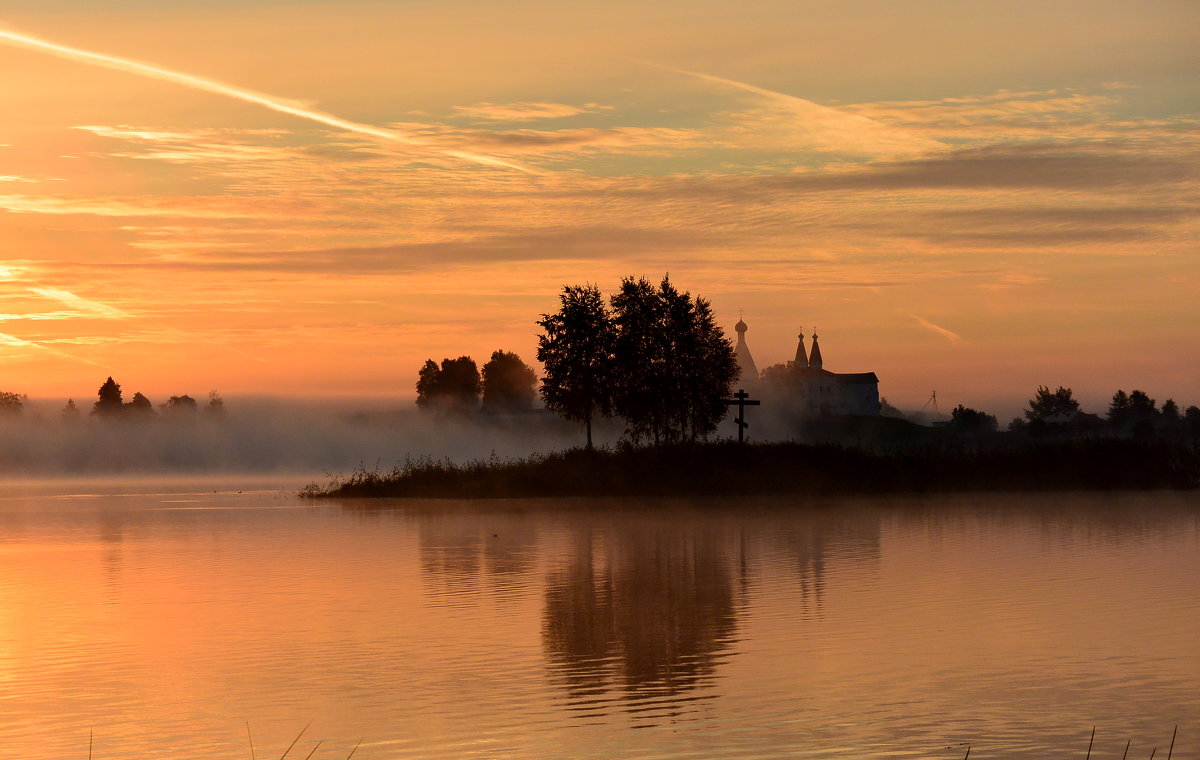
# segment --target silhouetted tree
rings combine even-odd
[[[195,399],[186,394],[179,396],[172,396],[163,404],[158,407],[166,414],[176,417],[192,416],[197,412],[198,406]]]
[[[565,286],[560,296],[560,310],[554,314],[544,314],[537,323],[544,331],[538,338],[537,359],[543,364],[544,376],[540,392],[546,408],[568,419],[584,423],[587,449],[592,449],[592,422],[596,415],[610,416],[612,409],[612,386],[615,371],[613,348],[615,333],[610,313],[598,288],[588,286]]]
[[[1155,400],[1151,398],[1143,391],[1134,389],[1128,395],[1122,390],[1118,390],[1114,395],[1108,411],[1108,420],[1114,429],[1125,434],[1133,433],[1139,437],[1152,436],[1160,416]]]
[[[210,390],[208,394],[208,402],[205,411],[208,415],[215,417],[220,417],[224,415],[226,410],[224,401],[220,394],[215,390]]]
[[[78,421],[80,418],[80,412],[73,399],[68,399],[65,405],[60,412],[61,419],[65,422],[72,423]]]
[[[1135,420],[1151,420],[1157,417],[1159,413],[1156,407],[1156,401],[1148,396],[1144,391],[1134,389],[1129,396],[1129,409],[1131,417]]]
[[[616,335],[614,350],[616,365],[614,392],[614,410],[626,420],[628,434],[636,441],[645,436],[651,436],[656,444],[661,443],[666,422],[665,396],[671,392],[664,320],[664,305],[653,285],[644,278],[627,277],[623,280],[620,289],[611,299]]]
[[[93,406],[92,415],[104,417],[118,417],[125,411],[120,386],[110,375],[98,390],[98,399]]]
[[[999,425],[996,417],[959,404],[951,413],[952,426],[958,431],[974,433],[995,431]]]
[[[493,352],[490,359],[482,368],[482,397],[483,411],[489,413],[511,413],[531,410],[535,392],[536,374],[532,368],[527,365],[514,353],[498,350]]]
[[[1145,392],[1134,389],[1129,396],[1129,421],[1132,425],[1131,431],[1135,437],[1143,439],[1153,437],[1160,413],[1156,407],[1156,401],[1148,396]]]
[[[904,413],[898,408],[889,403],[886,398],[881,397],[880,402],[880,416],[888,417],[901,418],[905,417]]]
[[[1190,436],[1196,441],[1200,441],[1200,407],[1193,405],[1185,409],[1184,418]]]
[[[418,393],[417,402],[418,406],[425,409],[434,409],[442,412],[467,413],[478,411],[481,388],[480,375],[475,361],[467,355],[455,359],[443,358],[440,368],[428,359],[419,373],[417,388]]]
[[[1173,399],[1169,399],[1164,402],[1160,413],[1163,420],[1169,424],[1176,424],[1181,420],[1181,416],[1178,405]]]
[[[22,411],[24,404],[27,399],[27,395],[12,392],[0,391],[0,415],[7,416],[13,416],[18,414]]]
[[[1073,398],[1072,389],[1060,386],[1056,391],[1052,392],[1045,386],[1039,386],[1035,397],[1029,401],[1029,409],[1024,412],[1026,418],[1031,422],[1038,420],[1045,422],[1067,421],[1079,411],[1079,403]]]
[[[142,418],[153,416],[155,413],[152,405],[148,398],[136,391],[130,402],[124,405],[125,407],[124,411],[132,416],[136,416]]]
[[[430,408],[437,393],[438,384],[440,379],[440,370],[437,364],[432,359],[428,359],[419,371],[416,385],[417,395],[416,404],[422,408]]]
[[[739,375],[734,346],[718,325],[709,302],[701,297],[692,298],[688,292],[678,293],[664,279],[663,286],[668,302],[669,329],[676,340],[672,357],[681,379],[678,399],[673,399],[680,436],[694,441],[713,432],[727,413],[727,407],[722,401]]]
[[[614,399],[615,411],[626,420],[628,434],[636,441],[649,436],[656,444],[698,439],[714,431],[727,410],[721,402],[739,373],[733,346],[716,323],[709,301],[676,289],[665,276],[656,290],[646,279],[627,277],[611,300],[616,334],[614,353],[617,372]]]

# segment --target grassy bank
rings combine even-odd
[[[1113,439],[1081,439],[978,449],[933,447],[897,453],[877,453],[842,446],[775,443],[741,446],[728,442],[652,448],[626,448],[610,451],[575,450],[516,460],[494,459],[463,464],[426,460],[406,463],[389,472],[361,469],[347,476],[337,476],[325,485],[312,484],[301,493],[311,497],[517,498],[521,497],[731,495],[786,493],[823,495],[842,494],[1010,490],[1200,488],[1200,455],[1190,447],[1172,442]]]

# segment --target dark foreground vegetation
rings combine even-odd
[[[642,496],[786,494],[821,495],[966,491],[1200,488],[1200,454],[1193,447],[1172,441],[1095,438],[970,449],[933,447],[888,453],[828,444],[770,443],[742,446],[729,442],[591,451],[580,449],[517,460],[494,459],[463,464],[431,460],[409,461],[389,472],[361,469],[346,477],[336,476],[326,485],[311,484],[301,494],[312,497],[502,498],[585,496]]]

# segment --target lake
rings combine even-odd
[[[1131,739],[1130,757],[1166,756],[1174,725],[1181,727],[1174,757],[1200,758],[1200,493],[1021,494],[803,501],[791,498],[685,501],[306,502],[294,496],[302,481],[228,480],[13,483],[0,488],[0,747],[7,758],[87,758],[100,759],[252,757],[279,758],[306,726],[287,757],[327,760],[356,758],[963,758],[1057,758],[1082,758],[1097,725],[1095,758],[1118,758]]]

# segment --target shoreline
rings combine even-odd
[[[358,469],[347,476],[335,475],[323,486],[313,482],[299,492],[305,498],[424,498],[449,499],[571,497],[736,496],[783,494],[822,496],[923,493],[1084,490],[1190,490],[1200,488],[1200,453],[1182,443],[1109,438],[1091,438],[1060,441],[1023,442],[1018,445],[936,447],[882,452],[830,444],[770,443],[746,444],[727,442],[591,451],[576,449],[518,459],[491,458],[462,464],[426,459],[407,462],[389,471]]]

